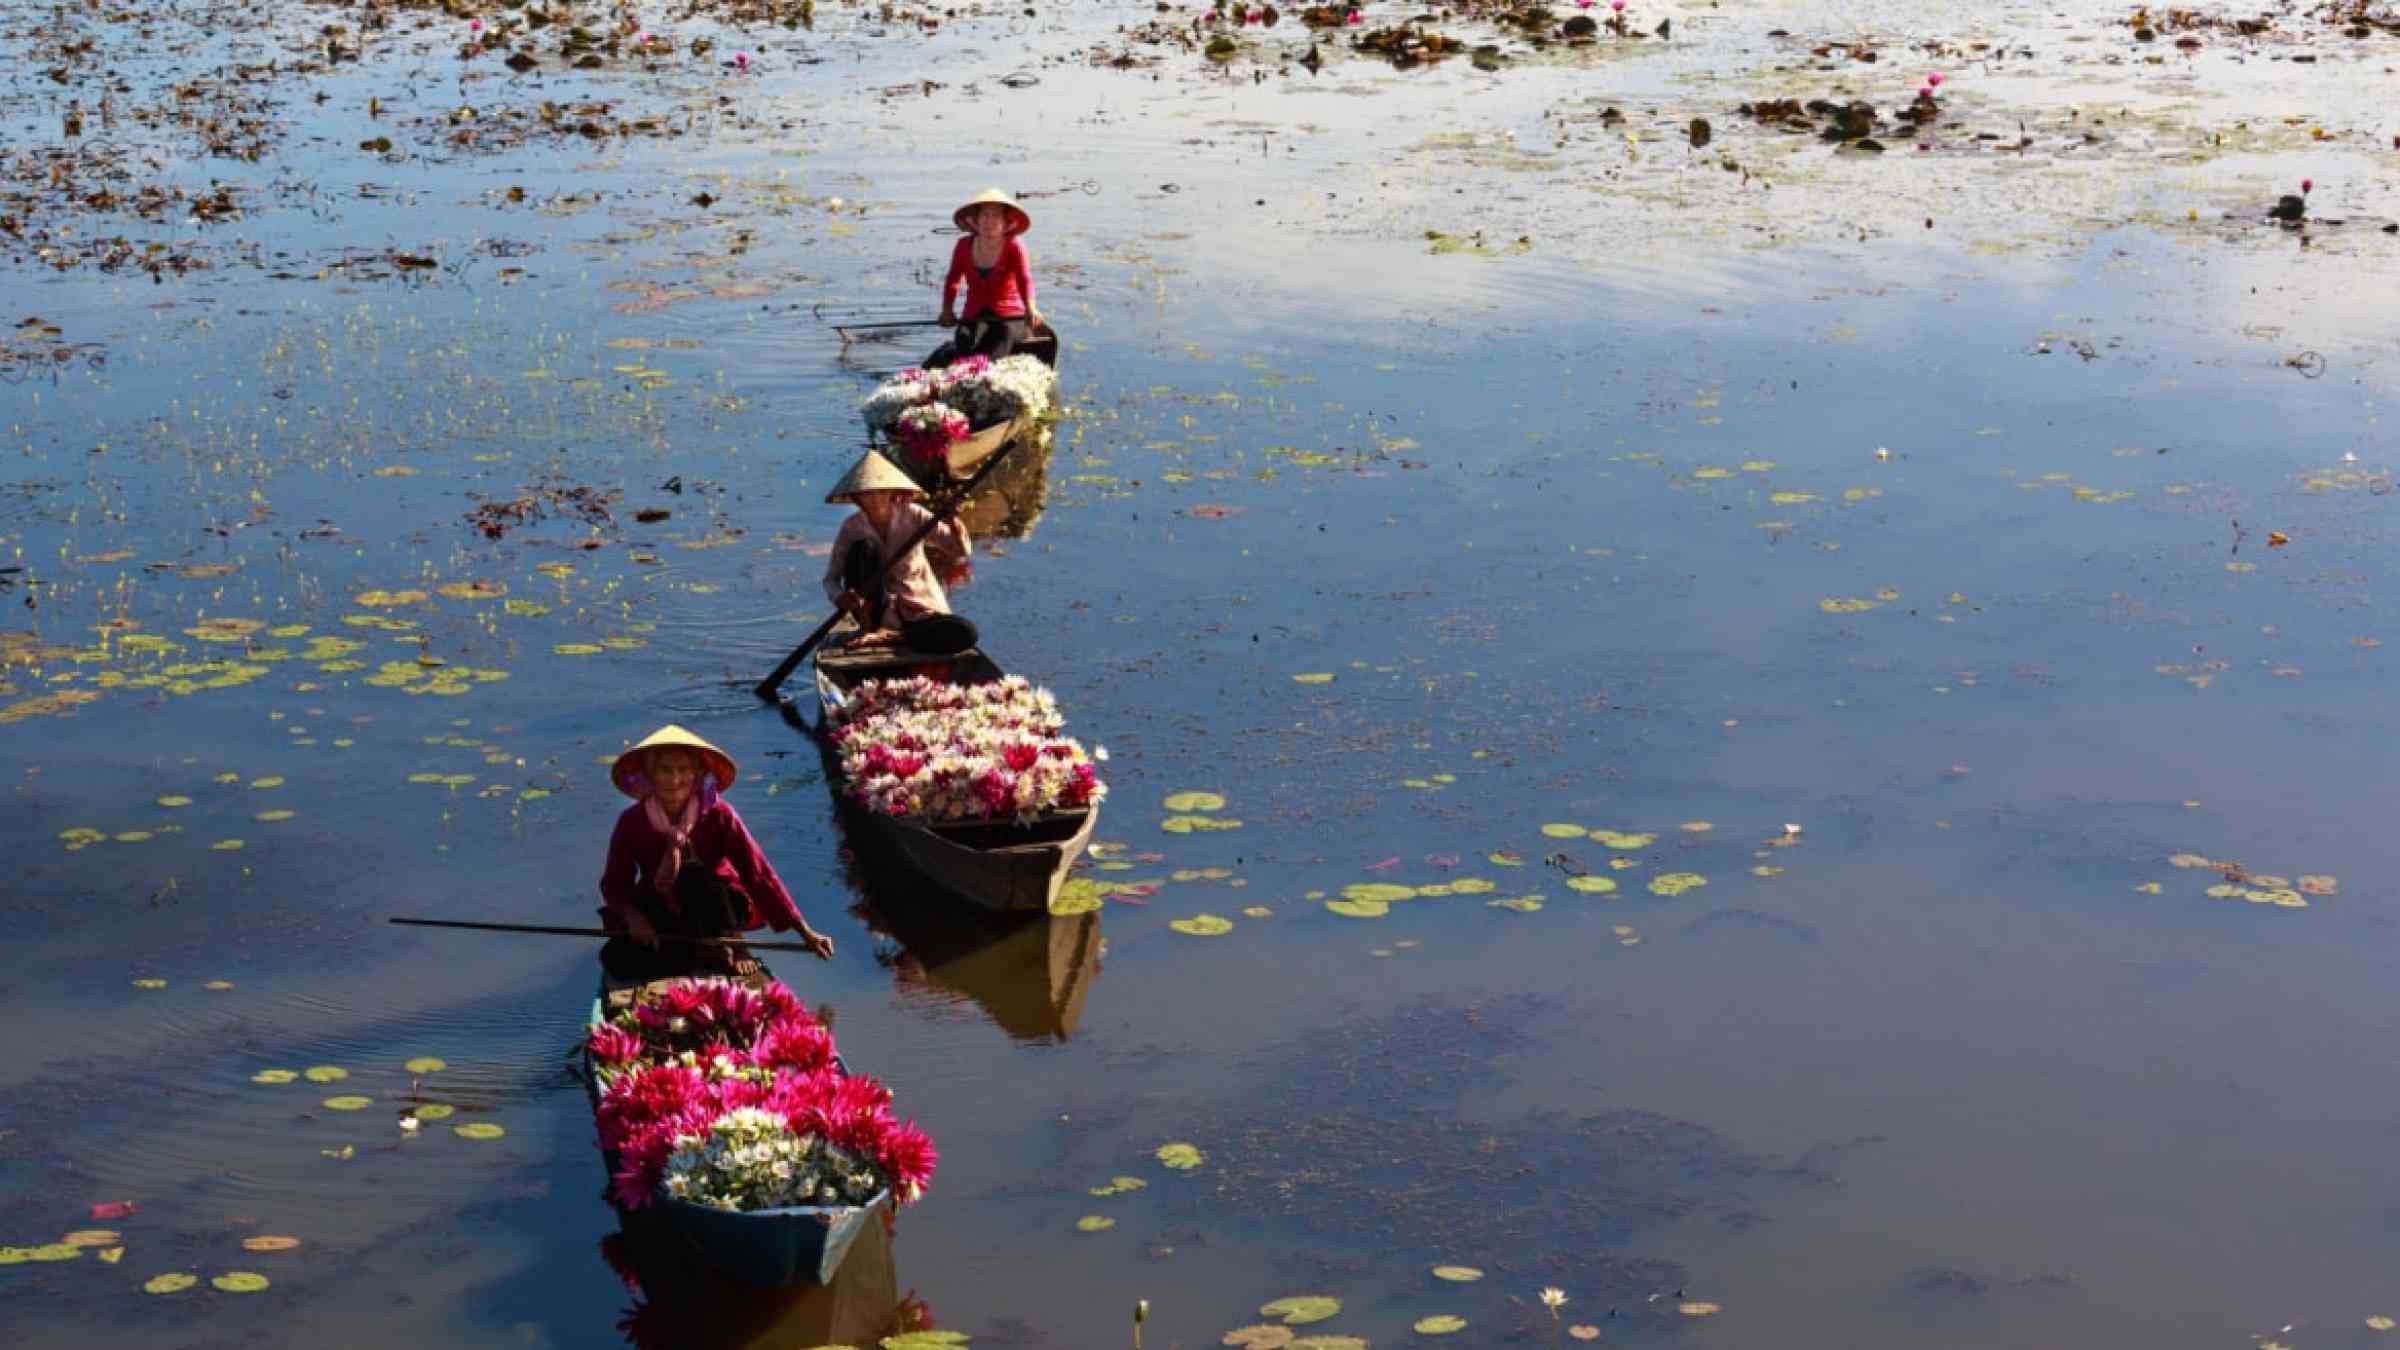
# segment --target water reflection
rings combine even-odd
[[[601,1254],[635,1299],[617,1323],[627,1343],[642,1350],[732,1350],[874,1344],[885,1336],[933,1327],[931,1309],[912,1290],[904,1297],[899,1291],[894,1250],[894,1215],[886,1208],[880,1222],[865,1224],[832,1282],[784,1289],[740,1285],[696,1262],[665,1228],[632,1223],[601,1242]]]
[[[1016,446],[982,483],[960,513],[976,539],[1029,539],[1047,506],[1050,486],[1049,465],[1055,442],[1053,425],[1043,424],[1025,442]]]
[[[861,897],[850,912],[886,942],[878,945],[877,962],[889,970],[901,995],[911,1003],[979,1007],[1012,1038],[1027,1041],[1066,1041],[1075,1032],[1104,950],[1098,913],[1056,917],[1045,914],[1001,913],[966,905],[930,889],[866,885],[863,870],[853,864],[851,875]]]

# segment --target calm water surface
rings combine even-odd
[[[359,65],[267,83],[277,148],[252,165],[127,119],[137,182],[245,184],[245,220],[107,226],[197,248],[212,265],[184,276],[15,263],[0,317],[57,323],[71,359],[11,370],[0,494],[8,853],[0,1099],[0,1247],[115,1229],[76,1259],[0,1266],[0,1339],[11,1345],[860,1344],[891,1329],[899,1296],[982,1345],[1114,1345],[1144,1297],[1150,1346],[1212,1346],[1278,1296],[1333,1294],[1344,1311],[1307,1330],[1404,1344],[1421,1317],[1465,1317],[1454,1342],[1802,1345],[2368,1345],[2400,1303],[2390,856],[2390,558],[2392,187],[2367,162],[2376,45],[2304,77],[2280,47],[2143,68],[2105,9],[1924,19],[1946,41],[2021,38],[2049,62],[1959,80],[1960,136],[1872,171],[1750,131],[1730,104],[1814,79],[1767,31],[1909,39],[1898,15],[1791,5],[1680,13],[1695,42],[1477,77],[1339,61],[1309,85],[1254,65],[1091,68],[1148,9],[964,17],[928,39],[846,12],[767,42],[752,76],[697,58],[511,83],[489,56],[460,77],[455,20],[408,12]],[[1156,884],[1080,919],[994,925],[848,861],[814,752],[745,691],[812,624],[858,397],[930,339],[842,348],[811,307],[924,301],[947,203],[990,179],[1028,191],[1045,308],[1070,338],[1056,448],[1019,475],[962,608],[1111,755],[1096,878]],[[585,923],[616,797],[601,766],[661,720],[683,721],[740,759],[738,804],[838,957],[780,967],[943,1148],[935,1189],[828,1294],[776,1301],[620,1283],[584,1097],[568,1063],[593,974],[578,942],[396,930],[389,915]],[[200,49],[27,10],[11,42],[48,61],[61,23],[97,34],[130,88],[310,53],[302,34],[214,20]],[[594,96],[677,118],[688,136],[459,145],[457,127]],[[2164,159],[2241,79],[2338,132]],[[2249,223],[2281,179],[2310,171],[2356,223],[2299,237]],[[34,144],[56,144],[59,89],[28,64],[0,107]],[[1984,166],[1966,133],[2034,110],[2042,167]],[[1716,118],[1726,154],[1790,175],[1771,202],[1679,139],[1696,111]],[[1165,831],[1168,794],[1218,792],[1236,829]],[[414,1100],[504,1127],[497,1141],[394,1125]],[[1367,919],[1325,908],[1360,883],[1438,888]],[[2106,98],[2135,129],[2084,142],[2061,109]],[[547,514],[487,540],[469,512],[523,495]],[[1235,922],[1215,939],[1168,928],[1200,912]],[[1180,1140],[1207,1162],[1178,1174],[1153,1155]],[[1634,147],[1594,108],[1634,109]],[[252,1076],[340,1068],[339,1085]]]

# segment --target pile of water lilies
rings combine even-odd
[[[959,685],[918,677],[865,681],[830,716],[832,737],[850,792],[862,807],[882,815],[942,821],[1030,819],[1053,810],[1095,806],[1107,793],[1081,743],[1063,736],[1063,720],[1051,693],[1014,676],[982,684]]]
[[[870,433],[892,439],[922,466],[938,463],[950,447],[974,431],[1019,418],[1039,417],[1051,410],[1056,378],[1051,368],[1032,355],[1013,355],[997,361],[981,356],[968,356],[940,369],[904,368],[885,381],[863,403],[860,411]]]
[[[732,980],[701,978],[653,984],[630,1008],[591,1028],[586,1045],[596,1082],[599,1139],[613,1161],[611,1200],[630,1211],[668,1200],[739,1212],[794,1206],[847,1207],[874,1202],[888,1192],[904,1204],[917,1198],[931,1178],[938,1155],[925,1131],[892,1115],[890,1092],[875,1079],[845,1072],[828,1029],[779,981],[753,991]]]

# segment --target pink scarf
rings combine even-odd
[[[701,809],[701,793],[695,790],[687,799],[676,821],[671,822],[654,794],[645,796],[643,802],[646,818],[653,829],[668,839],[668,847],[653,873],[653,889],[663,896],[673,897],[675,883]]]

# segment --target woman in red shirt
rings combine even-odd
[[[978,353],[998,361],[1046,325],[1038,309],[1027,254],[1018,238],[1030,228],[1029,214],[1003,191],[994,187],[955,211],[954,220],[963,236],[955,246],[943,288],[940,324],[956,327],[950,359]],[[963,309],[957,303],[962,286],[965,292]]]
[[[736,766],[723,751],[679,726],[667,725],[621,755],[612,768],[612,782],[636,803],[622,813],[612,834],[600,887],[602,924],[616,935],[603,948],[602,961],[618,978],[650,980],[726,967],[729,947],[679,942],[661,946],[661,937],[698,938],[733,936],[761,927],[794,932],[822,959],[832,956],[833,941],[809,926],[735,810],[718,794],[735,780]]]

